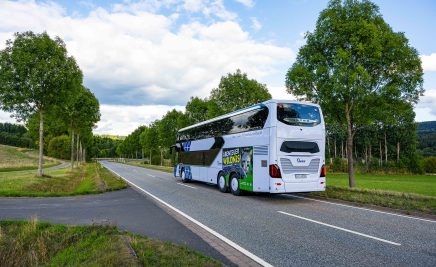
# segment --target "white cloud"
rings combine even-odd
[[[182,106],[149,105],[139,106],[111,105],[106,105],[104,104],[100,106],[101,115],[101,119],[94,132],[98,134],[127,135],[141,125],[149,125],[153,120],[159,119],[169,111],[173,109],[184,111],[184,107]]]
[[[250,8],[254,6],[254,1],[252,0],[235,0],[235,1],[240,3],[245,6]]]
[[[436,71],[436,53],[432,53],[431,55],[421,55],[422,66],[424,71],[425,72]]]
[[[16,120],[10,116],[12,115],[12,114],[8,112],[2,111],[0,108],[0,123],[3,123],[7,122],[12,123],[16,123]]]
[[[434,90],[427,90],[424,94],[424,96],[420,97],[419,103],[417,104],[415,108],[416,116],[417,121],[425,121],[436,120],[436,89],[432,89]]]
[[[254,31],[258,31],[262,28],[262,24],[259,22],[257,18],[253,17],[251,17],[251,25],[252,29],[256,30]]]
[[[121,131],[126,133],[147,120],[134,116],[135,112],[123,113],[127,117],[132,117],[126,125],[109,120],[109,112],[115,109],[108,109],[109,105],[132,105],[141,106],[154,119],[162,115],[164,107],[182,106],[193,96],[206,97],[210,90],[218,85],[221,76],[234,71],[238,68],[247,73],[249,77],[264,82],[284,64],[291,64],[296,56],[291,49],[253,40],[235,19],[237,15],[227,10],[222,0],[198,0],[182,1],[178,0],[126,2],[122,4],[113,5],[110,9],[89,6],[89,13],[78,16],[68,15],[64,8],[53,2],[38,2],[30,0],[22,1],[0,1],[0,50],[5,46],[5,40],[13,38],[13,33],[30,30],[37,32],[47,31],[52,37],[59,36],[65,41],[69,53],[75,57],[84,74],[86,84],[97,96],[102,104],[102,120],[96,132],[100,133]],[[214,18],[206,23],[195,20],[189,20],[183,24],[177,22],[180,12],[195,12],[207,18]],[[173,8],[168,16],[159,14],[160,8]],[[155,105],[160,105],[161,109],[155,109]]]
[[[75,57],[84,73],[86,85],[96,93],[102,103],[121,104],[158,104],[183,105],[192,95],[207,96],[210,90],[217,85],[221,76],[239,68],[251,77],[261,81],[274,71],[280,64],[293,62],[295,56],[292,50],[267,43],[260,43],[250,38],[249,33],[243,30],[239,24],[228,19],[207,24],[196,22],[189,22],[182,25],[176,25],[172,17],[151,13],[162,5],[169,5],[173,0],[162,1],[149,1],[133,2],[126,5],[117,5],[111,10],[96,8],[87,15],[80,17],[69,17],[61,7],[53,3],[39,3],[32,1],[8,2],[0,1],[0,46],[17,31],[32,30],[39,33],[45,30],[53,36],[58,35],[65,41],[69,52]],[[191,2],[191,8],[200,3],[204,5],[201,11],[206,14],[215,10],[224,10],[220,16],[224,18],[233,16],[227,15],[222,0]]]

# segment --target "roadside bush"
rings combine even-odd
[[[347,162],[345,159],[339,158],[334,158],[332,163],[328,166],[329,170],[329,171],[334,172],[347,172]]]
[[[48,156],[61,159],[70,159],[71,153],[71,142],[70,137],[69,137],[65,135],[60,135],[62,136],[55,137],[50,140],[48,148]]]
[[[424,169],[426,173],[436,173],[436,157],[429,157],[424,159]]]

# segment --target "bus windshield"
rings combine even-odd
[[[300,104],[290,103],[278,103],[277,106],[277,119],[281,122],[289,125],[302,126],[315,126],[321,123],[321,118],[319,108],[311,105]]]

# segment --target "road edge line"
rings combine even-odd
[[[333,225],[319,221],[300,216],[282,211],[276,211],[279,213],[289,216],[297,218],[311,222],[319,224],[325,226],[335,229],[350,233],[368,238],[387,243],[392,245],[401,246],[401,244],[392,241],[362,233],[348,229],[341,227]]]
[[[351,208],[363,210],[378,213],[384,214],[401,217],[405,218],[410,219],[418,220],[427,222],[436,223],[436,221],[435,220],[427,219],[422,218],[413,216],[406,215],[394,213],[392,212],[388,212],[372,209],[361,207],[350,205],[324,200],[314,198],[310,197],[305,197],[293,194],[285,194],[285,196],[289,196],[295,198],[312,200],[313,201],[334,205]]]
[[[270,267],[274,266],[259,257],[250,252],[234,242],[222,235],[188,215],[149,192],[133,183],[129,181],[122,176],[116,172],[105,166],[104,167],[116,175],[121,178],[129,184],[133,186],[162,204],[181,215],[192,222],[199,226],[208,232],[221,240],[237,250],[254,261],[263,266]]]

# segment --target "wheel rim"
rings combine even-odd
[[[238,189],[238,180],[237,178],[233,178],[231,182],[232,189],[233,191],[237,191]]]
[[[225,188],[225,180],[224,176],[220,176],[219,179],[219,184],[220,188],[223,188],[221,189]]]

